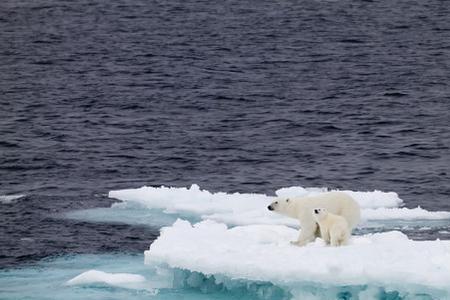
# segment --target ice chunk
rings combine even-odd
[[[101,271],[95,270],[89,270],[71,279],[67,283],[67,285],[81,285],[97,283],[104,283],[109,285],[118,286],[126,286],[132,284],[140,283],[145,282],[146,279],[142,275],[126,273],[109,273]]]
[[[253,209],[262,205],[269,204],[272,198],[262,194],[243,194],[239,193],[229,194],[222,192],[214,193],[204,190],[200,190],[198,185],[193,184],[190,188],[156,187],[143,187],[136,189],[130,189],[114,191],[109,191],[109,197],[118,199],[124,201],[128,201],[140,203],[149,208],[165,209],[166,212],[184,212],[198,214],[207,214],[221,212],[233,212]]]
[[[293,246],[288,241],[296,239],[297,231],[283,225],[263,225],[241,226],[229,228],[225,225],[209,220],[193,225],[187,221],[179,220],[172,226],[163,228],[160,236],[145,253],[145,263],[164,263],[173,268],[183,269],[208,275],[226,276],[227,278],[244,280],[270,282],[276,285],[292,287],[301,284],[315,284],[335,286],[376,286],[401,291],[405,289],[437,293],[449,295],[450,287],[450,241],[411,241],[403,234],[397,231],[352,237],[349,245],[335,248],[327,246],[319,239],[304,247]]]

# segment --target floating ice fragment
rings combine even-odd
[[[145,281],[145,279],[142,275],[126,273],[107,273],[102,271],[94,270],[89,270],[67,281],[67,285],[80,285],[98,283],[105,283],[105,284],[118,286],[137,283],[141,283]]]
[[[218,275],[233,279],[270,282],[279,286],[293,286],[307,283],[336,286],[381,286],[389,290],[402,290],[433,291],[448,294],[450,290],[450,264],[446,263],[450,252],[450,241],[411,241],[405,235],[397,231],[352,237],[349,245],[337,248],[325,246],[320,239],[304,247],[291,246],[289,242],[297,237],[297,231],[283,225],[263,225],[241,226],[230,228],[222,224],[209,220],[193,225],[186,221],[178,220],[173,226],[164,228],[160,236],[145,253],[146,263],[164,263],[171,267],[214,276]]]

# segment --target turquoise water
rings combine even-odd
[[[341,300],[356,299],[408,300],[417,299],[444,299],[445,295],[435,291],[430,294],[413,292],[409,293],[385,290],[374,286],[344,286],[340,287],[313,285],[306,283],[293,286],[276,286],[267,282],[256,282],[241,280],[233,280],[219,275],[213,276],[206,276],[200,273],[184,270],[164,268],[160,266],[144,265],[143,255],[121,254],[104,254],[102,255],[72,255],[45,259],[34,265],[20,268],[0,271],[0,299],[32,299],[36,300],[59,299],[71,300],[88,299],[128,299],[132,300],[151,299],[161,300],[228,299],[265,299],[269,300],[294,299],[337,299]],[[112,284],[93,282],[71,286],[67,284],[69,280],[91,269],[112,273],[126,273],[144,276],[146,280],[134,286],[125,287]]]
[[[143,263],[143,255],[107,254],[109,255],[74,255],[45,259],[36,264],[36,265],[0,271],[0,294],[2,299],[84,299],[90,298],[101,299],[117,299],[121,298],[134,299],[147,299],[153,293],[151,290],[139,289],[126,289],[112,286],[105,284],[92,284],[76,286],[70,286],[66,285],[67,281],[80,274],[91,269],[101,270],[107,272],[124,272],[138,274],[142,275],[147,278],[153,278],[153,269],[146,267]]]
[[[263,299],[282,299],[287,297],[288,293],[279,288],[267,283],[235,283],[226,287],[222,284],[218,284],[213,276],[208,278],[198,273],[192,273],[187,271],[163,269],[155,266],[144,265],[143,255],[120,254],[105,254],[101,255],[74,255],[45,259],[34,265],[15,269],[0,270],[0,299],[33,299],[37,300],[56,299],[74,300],[83,299],[131,299],[135,300],[146,299],[170,300],[177,299]],[[71,286],[67,284],[69,280],[91,269],[112,273],[126,273],[137,274],[145,277],[145,282],[136,287],[122,287],[104,283],[95,282]]]
[[[107,255],[75,255],[45,259],[35,265],[21,268],[5,270],[0,271],[0,299],[33,299],[37,300],[54,299],[76,300],[81,299],[131,299],[135,300],[146,299],[227,299],[230,295],[221,291],[205,291],[189,287],[184,287],[180,284],[173,284],[173,274],[160,274],[155,267],[144,265],[142,255],[109,254]],[[90,269],[95,269],[110,273],[129,273],[143,275],[146,280],[141,287],[133,288],[124,288],[102,283],[92,283],[73,286],[67,285],[67,281]]]

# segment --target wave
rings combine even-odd
[[[8,204],[12,203],[21,198],[26,197],[26,195],[22,194],[19,194],[15,195],[0,195],[0,203],[4,204]]]

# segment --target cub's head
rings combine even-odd
[[[292,206],[293,202],[291,199],[287,198],[278,198],[268,206],[268,210],[276,212],[285,215],[289,216],[292,215],[293,211]]]
[[[326,217],[328,213],[326,209],[322,208],[317,208],[313,209],[313,216],[316,221],[318,221],[322,220]]]

